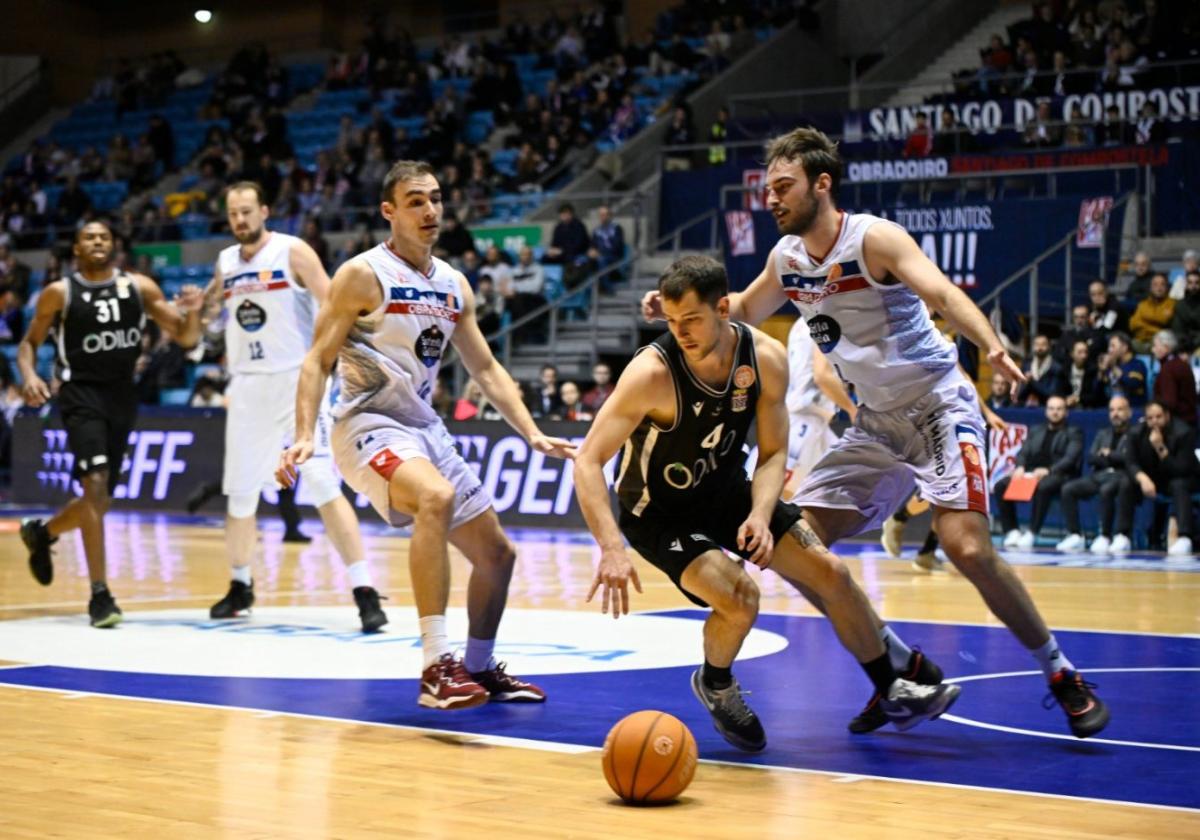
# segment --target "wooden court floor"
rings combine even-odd
[[[677,804],[656,809],[621,806],[603,783],[596,749],[549,750],[473,736],[259,711],[0,685],[0,733],[5,755],[0,797],[0,837],[454,837],[510,835],[583,838],[699,837],[1200,838],[1200,813],[1068,798],[702,762],[694,783]],[[1018,571],[1053,626],[1193,636],[1200,631],[1200,574],[1020,566]],[[203,611],[224,593],[228,577],[220,529],[119,516],[109,525],[111,586],[126,614],[173,608]],[[995,624],[975,592],[956,573],[918,576],[903,562],[850,562],[881,614],[888,619]],[[0,520],[0,622],[50,616],[84,617],[87,588],[79,546],[68,538],[57,545],[55,584],[42,589],[30,578],[14,520]],[[260,606],[344,606],[352,612],[344,573],[319,535],[311,546],[283,546],[274,530],[264,537],[256,582]],[[523,540],[509,606],[543,610],[582,610],[594,556],[588,546],[535,538]],[[411,607],[405,537],[368,536],[367,545],[379,589],[390,597],[385,607],[395,615]],[[641,563],[645,592],[633,602],[638,611],[687,606],[661,574]],[[814,616],[811,608],[770,574],[763,576],[762,610]],[[467,567],[455,556],[452,603],[462,604]],[[38,664],[30,657],[0,666]]]

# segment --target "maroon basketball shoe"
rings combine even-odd
[[[418,703],[425,707],[444,710],[464,709],[484,704],[489,700],[489,694],[486,688],[474,681],[466,671],[462,663],[451,654],[442,654],[439,660],[425,669],[422,675]]]
[[[506,663],[498,663],[492,668],[484,671],[471,673],[470,677],[489,692],[491,702],[532,703],[545,702],[546,694],[540,687],[515,677],[505,671]]]

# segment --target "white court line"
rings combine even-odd
[[[1155,632],[1149,631],[1114,630],[1091,628],[1076,628],[1056,625],[1053,629],[1057,631],[1081,633],[1095,633],[1172,638],[1200,639],[1200,634]],[[919,623],[950,626],[963,626],[980,627],[1003,630],[1007,628],[997,619],[992,622],[941,620],[888,615],[884,621],[893,622]],[[825,620],[824,615],[800,614],[778,611],[760,610],[758,615],[769,615],[793,618],[816,619]],[[685,607],[669,610],[648,610],[642,611],[648,613],[683,612],[689,609]]]
[[[1044,798],[1076,802],[1082,801],[1108,805],[1118,805],[1186,813],[1200,813],[1200,809],[1140,802],[1019,790],[1004,788],[893,777],[870,774],[848,774],[844,772],[713,759],[700,759],[700,763],[744,769],[769,770],[826,777],[841,783],[869,780]],[[400,724],[393,724],[284,711],[278,711],[275,716],[425,733],[454,737],[466,744],[483,744],[488,746],[522,748],[562,754],[581,754],[599,752],[600,748],[560,742],[544,741],[494,735],[483,735]],[[93,692],[89,696],[120,700],[207,709],[261,713],[268,710],[247,707]],[[64,694],[62,689],[7,683],[0,680],[0,687],[49,693]]]

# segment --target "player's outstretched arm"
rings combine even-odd
[[[523,400],[519,386],[508,372],[500,365],[478,326],[474,296],[465,278],[459,274],[460,293],[464,301],[459,321],[451,340],[460,355],[467,370],[476,381],[486,396],[509,424],[540,452],[558,457],[573,457],[576,451],[568,439],[546,436],[539,430]]]
[[[964,292],[953,284],[922,251],[905,230],[897,225],[881,223],[871,226],[865,235],[863,248],[868,270],[873,277],[894,276],[910,288],[929,306],[942,315],[949,325],[985,352],[993,368],[1003,374],[1012,383],[1022,383],[1027,380],[1019,367],[1007,354],[985,315]]]
[[[173,301],[167,301],[160,287],[151,279],[142,275],[134,275],[144,303],[146,314],[174,341],[185,349],[193,349],[199,341],[202,333],[201,317],[205,300],[205,291],[198,286],[192,284],[184,285]]]
[[[603,470],[645,417],[655,409],[655,400],[665,393],[673,402],[674,392],[667,370],[655,353],[644,352],[635,356],[618,381],[611,396],[604,402],[576,456],[574,479],[577,497],[586,522],[601,551],[600,561],[587,596],[588,603],[602,586],[602,611],[608,613],[611,604],[613,618],[628,612],[628,583],[631,579],[638,592],[642,591],[636,571],[627,555],[624,542],[612,510]]]
[[[22,382],[22,396],[25,403],[34,408],[39,407],[50,399],[51,394],[47,383],[39,377],[36,371],[36,359],[37,351],[61,315],[65,302],[66,280],[58,280],[46,286],[39,296],[34,316],[18,348],[17,363]]]
[[[752,511],[738,531],[738,548],[751,552],[750,561],[763,568],[769,564],[775,546],[769,524],[777,502],[782,492],[785,479],[789,425],[785,398],[788,374],[786,353],[780,344],[765,334],[755,331],[754,336],[758,365],[760,390],[756,410],[757,437],[759,454],[751,485]]]
[[[346,339],[356,320],[363,314],[378,308],[382,301],[382,292],[372,270],[362,261],[350,260],[339,269],[331,286],[327,302],[319,308],[315,321],[313,342],[302,363],[296,394],[294,443],[281,456],[275,478],[285,487],[293,485],[296,477],[296,468],[311,457],[315,424],[328,376]]]

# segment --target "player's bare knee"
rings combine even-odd
[[[445,481],[432,482],[427,486],[421,488],[417,496],[417,516],[422,517],[426,516],[443,520],[448,522],[452,516],[455,497],[454,487]]]
[[[978,575],[988,575],[994,573],[999,562],[999,557],[995,549],[990,543],[973,540],[966,540],[955,546],[946,545],[945,549],[949,558],[962,573],[970,579]]]
[[[842,560],[834,555],[827,553],[818,573],[819,587],[818,594],[824,599],[839,600],[845,597],[856,585],[848,568]]]
[[[752,625],[757,616],[759,607],[759,589],[755,581],[742,571],[734,580],[730,588],[714,607],[726,619],[748,627]]]
[[[489,546],[483,559],[490,569],[511,574],[516,558],[516,547],[505,535]]]
[[[84,500],[101,514],[106,513],[111,503],[111,498],[108,487],[109,474],[105,469],[85,475],[81,482],[84,492]]]

